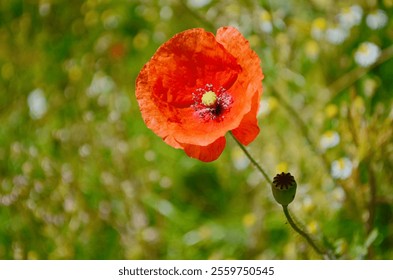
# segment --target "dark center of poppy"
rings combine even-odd
[[[229,111],[234,99],[232,97],[223,87],[216,88],[211,84],[206,84],[205,87],[196,89],[193,95],[193,99],[194,103],[192,107],[195,111],[198,117],[205,121],[215,120],[216,121],[223,121],[225,113]]]

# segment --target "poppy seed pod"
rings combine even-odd
[[[296,194],[297,184],[294,178],[290,173],[286,173],[282,172],[281,174],[277,174],[273,179],[272,188],[273,195],[276,201],[280,204],[284,206],[288,205],[289,204],[294,200],[295,194]]]

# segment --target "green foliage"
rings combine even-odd
[[[176,33],[188,28],[202,27],[213,32],[220,26],[236,25],[262,59],[264,93],[259,118],[261,133],[248,150],[273,178],[276,173],[292,172],[298,184],[296,197],[289,207],[303,228],[321,244],[343,259],[393,259],[393,210],[392,206],[393,158],[392,100],[393,38],[393,1],[298,1],[194,1],[151,0],[23,1],[0,1],[0,259],[316,259],[320,258],[286,222],[280,206],[275,203],[268,184],[229,137],[226,149],[217,161],[207,164],[188,158],[183,151],[172,149],[145,127],[134,96],[134,82],[141,68],[160,45]],[[379,52],[368,45],[364,42],[373,42]]]

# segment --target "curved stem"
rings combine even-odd
[[[256,162],[256,161],[247,150],[242,143],[240,143],[232,133],[230,133],[233,138],[235,141],[243,151],[247,157],[261,173],[265,179],[270,185],[272,184],[272,180],[270,178],[261,166],[261,165]]]
[[[304,238],[306,239],[306,240],[313,249],[319,254],[329,259],[333,259],[333,256],[332,256],[327,252],[318,247],[311,237],[304,231],[298,227],[292,218],[289,212],[288,207],[287,205],[282,205],[283,209],[283,211],[286,217],[288,222],[292,228]]]

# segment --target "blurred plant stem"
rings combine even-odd
[[[376,208],[377,204],[376,202],[377,186],[374,169],[373,170],[372,163],[368,161],[367,168],[369,180],[370,194],[370,196],[368,206],[369,215],[366,226],[367,235],[370,235],[374,228],[375,216]],[[368,258],[370,259],[374,257],[374,253],[373,248],[374,247],[370,246],[368,248]]]
[[[366,235],[369,236],[374,229],[375,215],[377,204],[376,200],[377,190],[377,184],[375,176],[375,172],[373,166],[373,158],[374,152],[372,148],[370,148],[367,155],[364,159],[364,163],[366,167],[367,172],[369,192],[369,196],[367,204],[368,217],[365,226]],[[353,107],[349,106],[347,113],[348,127],[354,144],[357,150],[361,149],[359,139],[359,134],[361,134],[359,131],[360,124],[356,123],[356,119],[363,116],[356,116],[355,112],[352,111]],[[367,249],[368,250],[367,255],[369,259],[373,258],[374,253],[372,246],[368,246]],[[351,99],[353,103],[357,95],[355,91],[351,91]],[[367,139],[367,142],[370,143],[371,139]],[[365,119],[361,119],[366,123],[367,123]],[[366,133],[367,138],[369,138],[368,133]],[[368,124],[365,125],[368,126]]]
[[[382,50],[381,54],[378,59],[374,64],[369,67],[363,68],[365,67],[360,67],[356,68],[341,76],[335,81],[330,85],[329,89],[332,94],[331,99],[332,99],[338,94],[349,87],[363,76],[373,68],[385,62],[393,57],[393,45],[392,45]]]
[[[310,236],[310,235],[298,227],[294,221],[289,213],[287,205],[283,205],[283,210],[287,220],[291,227],[304,238],[306,239],[306,240],[313,249],[320,255],[326,259],[334,259],[334,257],[325,250],[319,248]],[[270,185],[274,184],[273,183],[269,176],[268,176],[266,172],[261,166],[252,156],[244,146],[244,145],[237,140],[232,133],[230,133],[233,138],[235,141],[243,151],[247,157],[253,164],[261,173],[265,179],[269,184]]]

